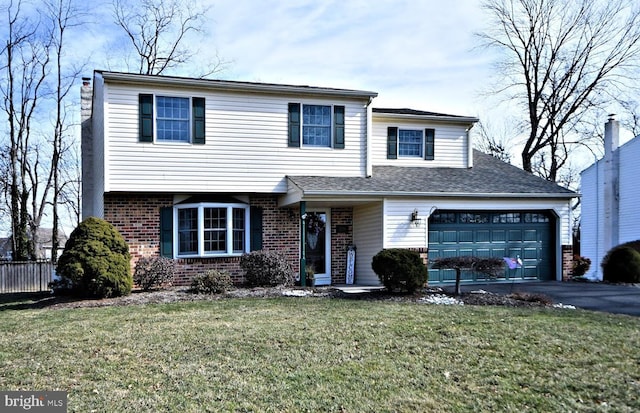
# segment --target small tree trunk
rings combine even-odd
[[[461,295],[460,282],[461,284],[461,269],[459,268],[455,268],[456,274],[456,281],[454,295],[457,296]]]

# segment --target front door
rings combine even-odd
[[[329,218],[331,213],[327,210],[313,210],[307,212],[305,231],[305,251],[307,267],[311,268],[315,274],[315,285],[331,285],[330,246],[330,225]]]

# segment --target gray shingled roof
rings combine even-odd
[[[381,194],[447,196],[475,196],[486,195],[520,197],[549,197],[572,198],[579,194],[536,176],[484,153],[474,150],[474,168],[374,166],[372,178],[359,177],[289,176],[290,181],[298,187],[306,194],[341,194],[346,195],[369,194]]]
[[[466,116],[452,115],[435,112],[418,110],[406,108],[376,108],[372,108],[373,113],[403,115],[428,116],[436,117],[459,118],[466,118]]]

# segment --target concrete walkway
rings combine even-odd
[[[463,293],[480,289],[494,293],[507,294],[514,292],[540,293],[549,297],[556,303],[575,306],[583,309],[636,316],[640,316],[640,285],[614,285],[602,283],[591,283],[547,281],[549,282],[505,283],[463,284],[461,288]],[[453,291],[453,287],[445,287],[446,291]]]

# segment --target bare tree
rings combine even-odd
[[[6,33],[5,46],[0,52],[0,93],[3,99],[2,109],[7,117],[7,131],[6,154],[2,159],[1,167],[6,178],[0,179],[0,187],[10,215],[13,256],[15,260],[36,259],[39,229],[44,219],[52,209],[53,229],[52,236],[54,261],[58,245],[58,230],[61,224],[58,209],[60,194],[63,183],[60,178],[64,158],[73,144],[73,139],[64,139],[70,137],[70,126],[66,118],[67,96],[80,71],[63,72],[65,30],[81,15],[72,6],[72,0],[50,0],[38,4],[29,10],[23,9],[25,2],[10,2],[6,9]]]
[[[511,163],[511,153],[514,147],[512,138],[517,134],[518,127],[510,127],[505,124],[503,127],[499,127],[492,123],[485,121],[480,121],[477,126],[476,135],[477,139],[474,140],[474,145],[476,149],[493,156],[507,163]]]
[[[199,51],[195,48],[187,46],[188,42],[194,40],[189,36],[196,35],[204,35],[204,25],[209,8],[198,8],[194,2],[186,0],[142,0],[138,2],[129,2],[125,0],[114,0],[113,7],[113,13],[116,23],[124,32],[128,40],[135,51],[135,64],[128,64],[128,70],[143,74],[156,75],[166,74],[192,61]],[[199,77],[207,77],[222,70],[225,64],[216,54],[212,61],[207,63]]]
[[[52,211],[52,253],[51,258],[54,264],[57,260],[57,252],[59,248],[59,239],[60,217],[58,207],[67,183],[62,180],[63,161],[65,154],[70,153],[71,144],[62,138],[70,136],[65,103],[72,87],[80,75],[82,68],[70,68],[65,73],[65,64],[63,63],[66,40],[66,34],[69,28],[80,25],[80,20],[81,13],[74,6],[70,0],[52,0],[44,4],[50,17],[52,46],[55,59],[55,63],[52,75],[55,74],[54,88],[55,92],[55,115],[52,148],[52,156],[50,172],[53,193],[51,201]]]
[[[594,110],[604,108],[624,93],[627,87],[637,81],[637,72],[640,61],[640,10],[637,3],[620,0],[601,1],[583,0],[487,0],[482,4],[490,19],[488,30],[479,35],[485,44],[502,52],[502,58],[496,69],[503,82],[496,90],[510,101],[518,102],[526,114],[528,132],[521,154],[523,169],[538,173],[550,180],[557,181],[559,169],[567,164],[572,146],[582,138],[574,134]]]
[[[33,163],[28,160],[33,155],[32,132],[32,119],[43,93],[50,57],[49,52],[52,44],[42,37],[40,22],[31,20],[22,15],[22,2],[12,3],[7,6],[7,37],[4,48],[0,52],[3,60],[0,68],[3,72],[2,84],[0,88],[3,99],[3,108],[8,120],[8,133],[9,137],[7,171],[9,176],[8,193],[10,206],[13,259],[18,260],[35,259],[34,243],[31,236],[34,225],[33,220],[29,213],[30,200],[37,190],[28,181],[37,173],[38,161]]]

